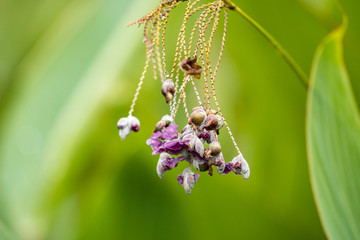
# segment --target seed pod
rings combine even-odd
[[[209,131],[211,130],[215,130],[218,125],[218,119],[215,115],[211,114],[209,115],[208,115],[203,124],[204,128]]]
[[[161,91],[166,100],[167,104],[168,103],[172,100],[175,90],[175,87],[173,81],[170,79],[169,79],[165,81],[164,82],[162,86]]]
[[[209,153],[213,156],[218,156],[216,155],[220,154],[221,150],[221,146],[219,142],[217,141],[212,142],[209,146],[208,149],[208,150],[212,151]]]
[[[199,109],[197,110],[192,112],[190,116],[190,119],[192,123],[198,126],[200,126],[204,121],[206,117],[206,113],[203,109]]]

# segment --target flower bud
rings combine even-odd
[[[214,164],[216,167],[217,165],[217,170],[219,174],[222,174],[224,172],[226,164],[224,160],[224,158],[221,152],[216,158]]]
[[[246,180],[249,178],[250,174],[250,170],[249,166],[247,162],[243,157],[241,154],[237,156],[230,162],[233,164],[232,170],[233,170],[235,174],[242,175],[243,175],[245,180]]]
[[[128,126],[124,127],[125,128],[119,130],[119,135],[121,138],[121,140],[123,140],[129,135],[131,130],[129,126]]]
[[[129,123],[128,118],[121,118],[117,123],[118,130],[119,129],[123,129],[128,126],[129,126]]]
[[[172,100],[175,90],[174,84],[172,80],[171,79],[167,79],[163,84],[161,90],[162,93],[165,98],[167,103]]]
[[[191,190],[194,186],[198,179],[200,175],[198,174],[193,173],[190,168],[185,168],[187,169],[184,169],[183,173],[177,177],[179,184],[183,186],[188,195],[190,194]]]
[[[212,151],[209,153],[213,156],[217,156],[221,151],[221,146],[219,142],[217,141],[212,142],[209,146],[208,149],[208,150]]]
[[[209,115],[208,115],[203,124],[204,128],[209,131],[211,130],[215,130],[218,125],[218,119],[215,115],[211,114]]]
[[[165,154],[164,152],[160,154],[160,157],[157,164],[157,173],[160,178],[161,179],[162,179],[165,171],[164,166],[163,168],[162,163],[167,159],[165,158],[170,157],[170,155],[166,153]]]
[[[159,160],[157,166],[157,172],[160,178],[161,179],[162,179],[165,171],[168,171],[175,167],[177,167],[178,163],[178,161],[182,161],[183,159],[171,157],[168,153],[162,152],[160,155]]]
[[[190,119],[192,123],[198,126],[200,126],[204,121],[206,117],[206,113],[203,109],[199,109],[194,111],[193,111],[190,116]]]
[[[130,133],[130,126],[128,118],[122,118],[118,121],[117,126],[119,130],[119,135],[121,138],[121,140],[124,140]]]
[[[137,118],[133,116],[129,116],[128,119],[130,127],[131,130],[135,132],[138,132],[140,128],[140,122]]]

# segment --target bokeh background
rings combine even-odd
[[[120,117],[126,116],[145,60],[145,49],[142,42],[142,29],[125,27],[127,23],[142,16],[156,6],[159,1],[139,0],[0,0],[0,239],[52,239],[56,240],[89,239],[325,239],[313,198],[308,171],[305,141],[305,127],[306,91],[296,76],[267,41],[235,12],[230,12],[228,34],[224,57],[217,79],[219,101],[241,149],[251,168],[251,176],[248,181],[233,174],[223,176],[202,174],[189,197],[177,183],[176,176],[182,172],[182,167],[166,173],[163,180],[158,179],[155,168],[158,158],[145,143],[156,123],[169,110],[160,93],[160,81],[156,81],[148,74],[134,113],[141,120],[141,132],[129,135],[125,142],[119,139],[116,123]],[[287,0],[233,1],[256,19],[278,39],[306,71],[310,72],[314,51],[323,37],[340,22],[328,1]],[[359,67],[360,57],[360,2],[355,0],[342,0],[342,4],[351,21],[345,40],[345,58],[352,81],[356,97],[360,99]],[[181,23],[183,7],[171,15],[167,42],[168,48],[167,57],[171,62],[177,34]],[[230,161],[236,154],[225,130],[221,137],[225,160]],[[217,35],[214,45],[219,45],[221,36]],[[179,117],[179,123],[185,123],[185,118]]]

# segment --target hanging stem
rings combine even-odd
[[[299,65],[284,48],[276,39],[257,22],[247,14],[230,0],[222,0],[228,5],[229,9],[233,10],[240,14],[240,15],[257,29],[272,45],[276,48],[287,63],[293,70],[301,81],[305,88],[309,87],[308,86],[308,79],[309,79],[307,75]]]

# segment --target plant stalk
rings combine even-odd
[[[299,65],[291,56],[279,42],[266,30],[257,22],[247,14],[230,0],[223,0],[225,4],[229,7],[229,9],[236,11],[238,13],[246,20],[251,24],[270,42],[278,51],[287,63],[292,69],[296,74],[306,89],[307,87],[308,89],[308,79],[309,79],[307,75]]]

